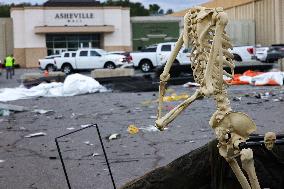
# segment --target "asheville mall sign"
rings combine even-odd
[[[83,19],[84,20],[89,19],[94,19],[94,14],[92,13],[56,13],[54,18],[57,20],[65,20],[69,23],[81,23]]]

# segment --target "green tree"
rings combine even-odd
[[[173,10],[172,9],[168,9],[166,12],[166,14],[172,14],[173,12]]]
[[[10,17],[10,5],[0,4],[0,17]]]
[[[15,3],[9,4],[0,3],[0,17],[10,17],[10,11],[11,7],[19,7],[28,6],[32,6],[31,3],[29,3],[23,2],[25,3],[13,4]],[[37,4],[33,6],[38,6]]]
[[[149,14],[149,10],[145,8],[142,4],[138,2],[134,3],[135,2],[131,2],[128,0],[121,0],[115,1],[111,0],[107,0],[107,1],[101,4],[104,6],[117,6],[130,7],[130,16],[148,16]]]
[[[149,7],[149,11],[150,15],[157,15],[159,13],[160,7],[158,4],[150,4]]]

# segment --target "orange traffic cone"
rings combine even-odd
[[[49,70],[45,70],[44,72],[44,76],[47,77],[48,77],[49,72],[47,71]]]

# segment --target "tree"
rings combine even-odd
[[[11,7],[18,7],[31,6],[31,3],[27,3],[23,2],[25,3],[13,4],[15,3],[9,4],[0,3],[0,17],[10,17],[10,11]],[[37,4],[34,6],[38,6]]]
[[[172,9],[168,9],[166,12],[166,14],[172,14],[173,12],[173,10]]]
[[[0,4],[0,17],[10,17],[10,5]]]
[[[107,0],[107,1],[101,4],[104,6],[117,6],[130,7],[130,16],[148,16],[149,14],[149,10],[145,8],[142,4],[138,2],[134,3],[135,2],[131,2],[128,0],[121,0],[115,1],[111,0]]]
[[[150,15],[157,15],[159,13],[160,7],[158,4],[150,4],[149,7],[149,11]]]
[[[164,15],[164,10],[162,9],[160,9],[158,13],[160,15]]]

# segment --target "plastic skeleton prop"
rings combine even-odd
[[[255,171],[253,156],[253,152],[250,148],[246,149],[240,149],[239,144],[244,143],[252,132],[256,130],[256,125],[246,114],[232,111],[226,90],[226,83],[223,79],[223,74],[232,77],[233,73],[234,65],[232,61],[233,55],[227,50],[232,47],[229,38],[225,31],[228,20],[226,13],[224,13],[222,8],[210,9],[202,7],[194,7],[184,16],[184,30],[179,38],[173,51],[165,66],[164,70],[160,77],[160,91],[158,113],[156,122],[156,126],[160,131],[171,122],[196,99],[202,96],[208,97],[213,96],[217,105],[217,110],[212,116],[209,123],[211,127],[215,130],[216,135],[219,142],[218,145],[220,155],[224,157],[231,167],[243,189],[261,189]],[[191,54],[191,65],[195,81],[201,85],[194,94],[169,112],[165,116],[161,117],[163,97],[165,93],[165,86],[168,79],[170,78],[169,71],[175,59],[183,44],[187,47],[191,43],[193,47]],[[236,158],[240,156],[243,168],[248,174],[249,182],[237,163]],[[223,64],[231,68],[232,75],[223,70]]]

